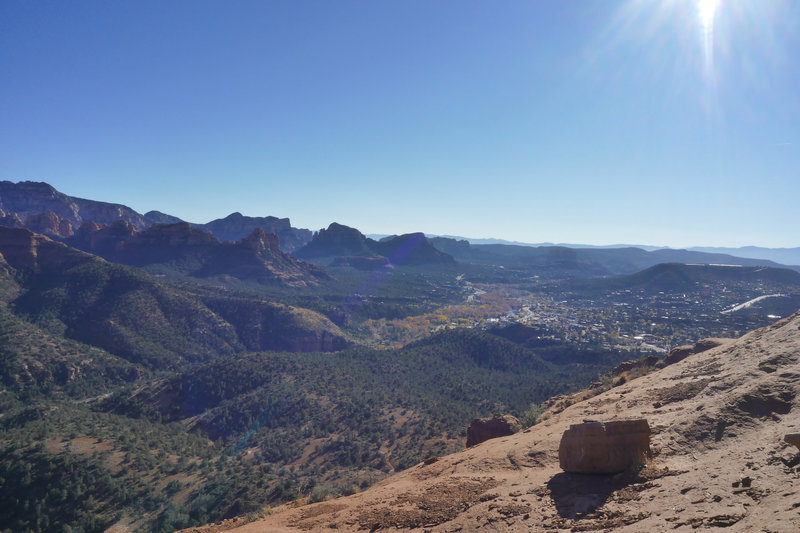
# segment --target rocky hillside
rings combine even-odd
[[[313,285],[330,278],[321,268],[296,259],[280,250],[279,239],[276,234],[269,234],[257,227],[250,235],[237,242],[221,242],[212,235],[185,222],[170,224],[155,224],[141,231],[131,224],[121,220],[109,226],[101,226],[95,223],[84,223],[75,235],[65,240],[70,245],[101,256],[111,261],[147,268],[157,273],[176,273],[196,278],[232,278],[266,284],[279,284],[291,286]]]
[[[26,181],[17,183],[0,181],[0,208],[8,215],[14,213],[25,226],[37,232],[64,237],[70,236],[85,221],[92,221],[102,224],[109,224],[118,220],[123,220],[138,228],[143,228],[150,224],[142,215],[123,205],[71,197],[58,191],[47,183]]]
[[[44,235],[61,239],[73,237],[85,223],[91,226],[109,226],[120,222],[139,231],[155,224],[175,224],[183,222],[180,218],[157,211],[149,211],[143,215],[124,205],[72,197],[60,192],[47,183],[26,181],[16,183],[9,181],[0,181],[0,226],[11,227],[23,227]],[[193,224],[198,230],[209,233],[221,241],[239,241],[258,229],[279,235],[281,250],[288,252],[298,249],[311,239],[312,231],[292,227],[288,218],[264,217],[248,217],[236,212],[222,219],[217,219],[204,224]]]
[[[491,440],[453,455],[431,459],[383,481],[361,494],[310,505],[284,506],[265,520],[244,524],[235,520],[209,529],[241,532],[349,530],[504,531],[685,531],[706,530],[790,532],[800,530],[800,458],[797,448],[784,442],[784,435],[800,431],[800,409],[796,408],[800,386],[800,313],[707,351],[690,355],[681,361],[571,405],[522,433]],[[646,418],[652,431],[651,446],[654,455],[641,467],[616,475],[569,474],[560,469],[558,455],[560,439],[568,427],[588,419],[604,421]]]
[[[47,331],[52,335],[85,343],[147,368],[173,368],[247,350],[268,349],[311,351],[340,349],[347,344],[340,330],[326,318],[311,311],[271,302],[252,296],[231,297],[226,292],[194,291],[162,282],[137,269],[112,263],[26,230],[0,227],[0,302],[8,312]]]

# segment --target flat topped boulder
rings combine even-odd
[[[651,431],[648,423],[645,419],[602,421],[588,421],[581,424],[573,424],[563,434],[559,449],[559,459],[561,468],[569,473],[612,474],[622,472],[641,463],[650,455],[650,437]]]
[[[800,449],[800,433],[793,433],[789,434],[785,434],[784,441],[788,443],[797,447]]]
[[[467,431],[467,439],[466,446],[470,447],[490,439],[505,436],[511,435],[521,430],[521,425],[517,418],[511,415],[495,415],[490,418],[473,419]]]

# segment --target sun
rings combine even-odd
[[[709,30],[713,27],[714,16],[718,5],[718,0],[698,0],[698,10],[701,23],[704,29]]]

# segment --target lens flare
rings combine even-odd
[[[698,0],[698,10],[701,24],[705,30],[710,31],[713,26],[714,17],[718,4],[718,0]]]

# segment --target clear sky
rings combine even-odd
[[[607,244],[800,246],[800,2],[789,0],[468,1],[421,0],[371,1],[27,1],[0,1],[0,179],[46,181],[68,195],[122,203],[139,211],[158,210],[200,223],[238,211],[248,215],[290,217],[294,226],[318,229],[336,221],[370,233],[423,232],[516,240]]]

